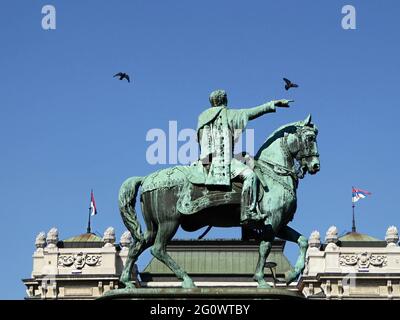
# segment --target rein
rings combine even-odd
[[[295,171],[290,169],[286,167],[268,160],[259,159],[258,158],[257,163],[261,163],[261,165],[266,165],[270,167],[275,173],[281,176],[289,176],[293,178],[293,180],[297,181],[298,179],[298,177]]]
[[[278,171],[281,166],[271,162],[259,159],[255,161],[254,171],[258,176],[263,185],[267,185],[267,180],[263,177],[266,176],[273,181],[281,185],[287,192],[291,194],[293,198],[297,198],[296,197],[295,189],[296,191],[298,184],[298,179],[296,174],[292,170],[281,168],[284,171]],[[293,180],[294,184],[294,188],[290,185],[281,179],[282,176],[290,176]]]
[[[292,187],[287,183],[278,178],[280,176],[287,176],[292,178],[294,185],[295,189],[297,189],[299,178],[297,172],[286,165],[282,165],[269,160],[266,160],[258,158],[256,161],[255,169],[257,166],[260,172],[266,175],[270,178],[281,185],[293,196],[296,197],[296,195]],[[292,153],[289,148],[286,135],[280,140],[280,146],[285,157],[289,161],[289,165],[293,167],[293,159]],[[302,142],[301,143],[300,149],[295,158],[298,162],[307,157],[319,156],[319,154],[315,152],[305,154],[302,150],[307,150],[308,148],[304,147],[302,139],[298,139]],[[296,133],[299,134],[299,132]]]

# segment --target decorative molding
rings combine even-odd
[[[64,267],[69,267],[74,266],[77,270],[83,269],[86,265],[91,267],[100,266],[102,258],[101,255],[92,255],[80,252],[80,253],[76,254],[64,255],[60,255],[58,258],[58,265]]]
[[[340,255],[339,258],[339,262],[341,266],[357,266],[362,269],[368,269],[371,265],[375,267],[382,267],[386,265],[387,263],[387,256],[385,255],[375,255],[365,252],[358,254],[350,254]]]

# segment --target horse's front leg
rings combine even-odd
[[[277,235],[281,239],[296,243],[299,245],[300,251],[294,269],[286,274],[285,277],[286,283],[289,284],[293,281],[297,279],[304,269],[305,265],[307,248],[308,248],[308,242],[307,238],[302,235],[295,230],[288,226],[283,226]]]
[[[264,270],[266,258],[267,258],[271,250],[272,246],[272,242],[274,238],[274,233],[271,226],[269,225],[268,225],[265,231],[263,239],[260,243],[259,250],[259,257],[255,272],[253,279],[258,282],[258,288],[271,288],[271,286],[265,281],[264,276]]]

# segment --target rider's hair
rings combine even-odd
[[[227,106],[228,101],[226,92],[223,90],[216,90],[211,93],[209,99],[210,102],[212,107],[225,106]]]

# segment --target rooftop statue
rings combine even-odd
[[[286,282],[290,283],[297,278],[304,268],[308,240],[288,225],[296,211],[297,202],[296,191],[299,181],[308,172],[313,175],[319,171],[320,165],[316,139],[318,132],[309,115],[305,120],[292,123],[280,127],[267,138],[253,159],[246,157],[247,163],[243,163],[233,157],[233,146],[235,140],[245,128],[249,121],[267,113],[275,112],[277,107],[289,107],[290,100],[279,100],[270,102],[254,108],[236,110],[227,108],[227,95],[223,90],[212,92],[210,99],[211,106],[200,115],[198,123],[198,138],[201,150],[200,160],[189,166],[178,166],[161,170],[144,177],[131,177],[124,182],[119,193],[119,207],[122,218],[133,239],[121,279],[126,288],[135,288],[132,279],[134,265],[141,253],[150,246],[152,255],[169,267],[176,276],[181,279],[183,288],[195,288],[194,283],[187,273],[173,260],[166,251],[167,242],[173,238],[180,225],[185,231],[195,231],[206,226],[227,227],[235,227],[247,224],[259,230],[260,240],[259,258],[254,276],[259,288],[270,288],[264,278],[264,265],[269,254],[275,237],[298,243],[300,251],[294,270],[286,275]],[[135,209],[136,198],[141,188],[142,212],[147,229],[143,234]]]

